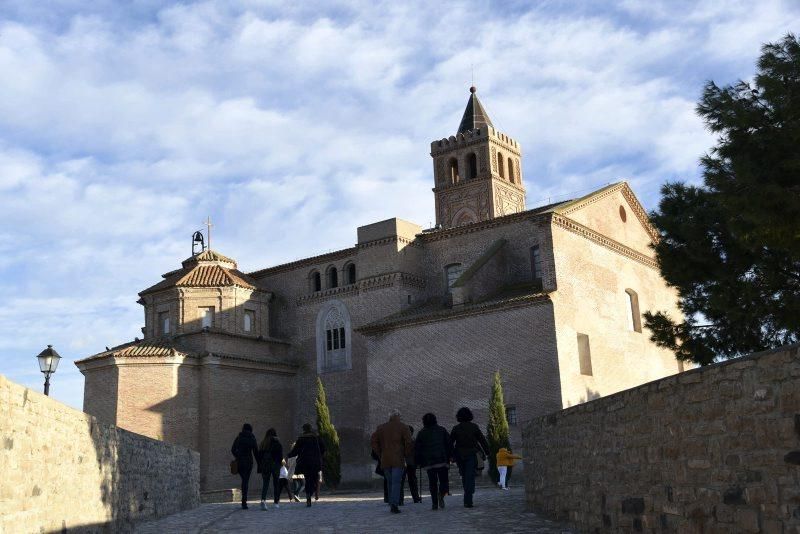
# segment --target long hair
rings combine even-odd
[[[468,407],[462,407],[457,411],[456,418],[458,422],[465,422],[472,421],[474,418],[473,414]]]
[[[271,444],[273,438],[277,437],[277,432],[273,427],[267,430],[264,438],[261,442],[259,448],[263,451],[268,449]]]

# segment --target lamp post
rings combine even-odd
[[[48,345],[37,357],[41,372],[45,374],[44,394],[49,396],[50,376],[55,373],[61,356],[52,348],[52,345]]]

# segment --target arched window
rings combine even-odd
[[[452,287],[461,275],[463,271],[462,264],[458,263],[453,264],[445,266],[445,275],[447,292],[449,293]]]
[[[449,162],[449,175],[450,183],[453,184],[459,183],[460,179],[457,159],[451,158]]]
[[[467,157],[467,162],[468,174],[467,179],[470,180],[477,178],[478,173],[477,160],[477,156],[473,153],[469,153]]]
[[[338,272],[335,266],[330,266],[327,270],[326,274],[327,282],[327,288],[334,288],[338,287]]]
[[[498,166],[498,173],[500,177],[501,178],[505,178],[504,167],[504,160],[502,154],[503,153],[498,152],[497,154]]]
[[[316,292],[322,290],[321,274],[316,270],[309,274],[309,288],[311,292]]]
[[[346,284],[349,285],[356,283],[356,268],[354,263],[350,263],[345,266],[345,270]]]
[[[629,288],[625,290],[628,297],[629,304],[628,323],[629,330],[642,333],[641,318],[639,307],[638,294],[633,290]]]
[[[351,323],[349,314],[343,303],[337,300],[327,303],[320,311],[317,318],[317,341],[318,373],[351,369]]]
[[[513,160],[509,157],[507,161],[508,165],[508,177],[510,182],[515,183],[514,168]]]

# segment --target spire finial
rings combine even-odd
[[[476,88],[473,84],[469,89],[470,93],[472,93],[472,94],[476,93]]]

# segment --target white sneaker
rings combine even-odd
[[[265,501],[261,501],[260,505],[261,509],[261,510],[266,511],[268,510],[267,506]]]
[[[509,489],[508,487],[504,487],[502,488],[504,491],[508,491]]]

